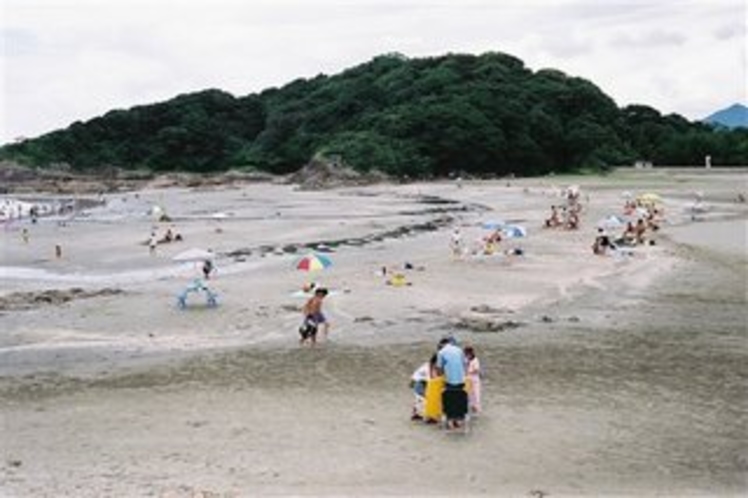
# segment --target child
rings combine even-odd
[[[303,308],[303,313],[305,321],[312,321],[316,326],[323,325],[324,334],[326,339],[329,331],[329,324],[325,316],[322,312],[322,303],[328,292],[326,288],[319,287],[315,289],[314,294],[305,304]]]
[[[432,378],[436,362],[436,355],[432,355],[430,361],[424,363],[414,371],[411,377],[410,386],[413,390],[414,394],[414,403],[411,420],[424,420],[425,397],[427,385],[430,378]]]
[[[209,279],[212,272],[213,272],[214,268],[212,261],[208,259],[206,259],[203,264],[202,269],[203,274],[205,279],[207,280]]]
[[[471,346],[466,346],[464,349],[465,356],[467,360],[467,376],[470,383],[469,400],[469,404],[471,412],[476,414],[481,411],[481,380],[482,374],[479,360],[475,354],[474,348]]]

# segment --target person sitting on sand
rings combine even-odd
[[[173,232],[171,228],[168,228],[163,237],[158,240],[158,244],[166,244],[178,241],[182,241],[182,236],[178,233]]]
[[[502,237],[501,230],[497,228],[496,230],[489,235],[485,240],[489,243],[497,244],[502,241]]]
[[[642,246],[645,242],[646,225],[643,219],[639,218],[637,222],[635,227],[635,231],[636,243]]]
[[[323,300],[328,295],[328,289],[320,287],[315,289],[314,294],[305,304],[302,310],[305,320],[309,320],[317,326],[322,325],[325,338],[327,338],[329,330],[329,323],[322,311]]]
[[[630,200],[627,200],[624,205],[623,214],[627,216],[633,215],[635,212],[637,207],[635,202]]]
[[[607,234],[604,229],[598,227],[598,232],[595,240],[592,246],[593,253],[597,255],[605,255],[608,249],[612,249],[613,247]]]
[[[495,253],[496,247],[502,240],[501,229],[497,229],[489,235],[484,239],[484,245],[483,252],[487,255],[491,255]]]
[[[656,209],[651,210],[646,217],[646,228],[656,232],[659,230],[659,223],[657,219],[659,215],[659,211]]]
[[[411,416],[411,420],[424,420],[425,416],[425,408],[426,392],[428,381],[432,378],[436,377],[435,364],[436,366],[436,354],[433,354],[430,360],[424,363],[415,370],[411,377],[410,386],[414,394],[414,403]]]
[[[632,246],[636,245],[636,231],[633,222],[628,222],[620,238],[615,241],[619,244],[626,246]]]
[[[566,222],[565,228],[568,230],[575,230],[579,228],[579,217],[576,211],[570,210]]]
[[[548,228],[554,228],[560,226],[561,224],[557,207],[554,204],[551,208],[551,216],[545,220],[545,226]]]

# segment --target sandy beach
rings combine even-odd
[[[87,496],[228,497],[268,495],[724,496],[748,494],[748,237],[748,205],[735,199],[748,188],[745,170],[674,170],[619,170],[609,175],[366,186],[315,191],[269,182],[195,188],[154,188],[100,195],[101,204],[82,211],[3,224],[0,258],[0,496]],[[475,347],[485,370],[485,409],[466,436],[410,421],[409,377],[447,333]],[[656,192],[662,197],[666,218],[650,245],[603,257],[591,254],[598,221],[621,211],[626,193]],[[324,306],[332,324],[329,337],[313,349],[297,344],[304,285],[313,281],[332,290]],[[193,247],[215,252],[216,273],[207,283],[218,296],[218,307],[208,307],[203,296],[190,295],[185,310],[177,306],[177,296],[200,274],[199,263],[174,261],[174,257]],[[528,236],[502,240],[498,254],[451,255],[450,234],[458,226],[467,249],[478,248],[487,223],[500,221],[525,226]],[[544,229],[542,225],[568,185],[579,185],[583,207],[580,230]],[[334,264],[311,274],[294,269],[294,261],[313,250],[325,251]],[[160,238],[169,227],[184,238],[149,251],[147,242],[154,228]],[[380,268],[403,274],[410,285],[388,286]],[[694,191],[702,194],[705,210],[693,212]],[[155,214],[167,213],[171,221],[159,223]]]

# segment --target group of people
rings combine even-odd
[[[159,238],[156,233],[155,227],[152,231],[148,241],[149,248],[151,255],[155,254],[156,249],[157,245],[183,241],[183,238],[181,234],[175,231],[170,228],[167,229],[163,236]]]
[[[654,245],[654,240],[646,234],[657,232],[660,228],[663,213],[662,209],[650,204],[646,209],[646,215],[638,211],[640,215],[636,222],[632,221],[627,221],[622,233],[616,238],[612,238],[603,227],[599,227],[592,248],[593,253],[597,255],[606,255],[609,250],[614,250],[620,247],[633,247],[639,245]],[[637,211],[629,212],[630,205],[636,206],[636,204],[630,204],[628,201],[624,207],[624,214],[629,213],[629,216]]]
[[[502,233],[500,228],[496,228],[489,234],[483,238],[483,253],[486,255],[493,255],[497,250],[499,245],[503,239]]]
[[[523,256],[524,250],[519,247],[512,247],[500,250],[501,243],[505,240],[506,235],[504,234],[502,226],[497,226],[488,234],[476,239],[475,243],[465,244],[459,227],[454,227],[450,240],[450,249],[453,257],[461,259],[466,256],[490,256],[500,254],[506,256]]]
[[[419,366],[412,374],[410,384],[414,394],[414,401],[411,420],[421,420],[431,424],[439,422],[443,417],[446,421],[448,429],[456,429],[462,426],[468,413],[476,414],[481,412],[481,384],[482,372],[480,362],[472,345],[461,348],[453,337],[445,337],[438,342],[437,350],[428,361]]]
[[[563,206],[551,205],[551,215],[545,220],[544,225],[547,228],[558,228],[570,230],[577,230],[580,226],[580,215],[582,211],[581,197],[581,193],[578,187],[570,187],[564,191],[565,205]]]
[[[570,230],[575,230],[579,228],[580,224],[581,203],[576,202],[569,206],[563,206],[559,207],[555,205],[551,205],[551,212],[550,217],[545,220],[544,225],[547,228],[560,228]]]

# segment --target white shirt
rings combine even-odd
[[[412,375],[411,379],[416,382],[421,381],[428,381],[430,377],[430,366],[429,362],[426,362],[420,366],[416,369]]]

